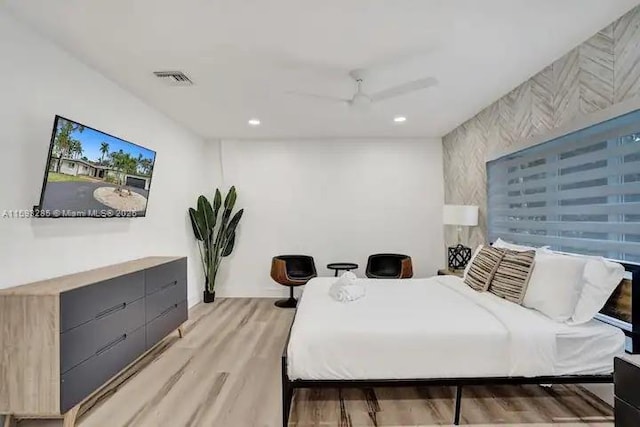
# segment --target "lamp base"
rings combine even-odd
[[[471,249],[460,244],[456,245],[457,246],[448,247],[448,267],[451,269],[462,269],[466,267],[471,258]]]

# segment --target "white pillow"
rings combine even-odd
[[[574,313],[583,285],[583,273],[587,262],[584,258],[558,254],[543,250],[536,252],[535,263],[522,305],[526,307],[538,310],[553,320],[559,322],[564,322],[570,319]]]
[[[482,245],[482,244],[478,246],[473,253],[472,256],[469,261],[465,267],[463,274],[463,279],[465,279],[472,263],[473,261],[484,245]]]
[[[499,237],[492,245],[493,247],[506,249],[523,252],[524,251],[544,249],[548,248],[548,245],[541,248],[531,247],[529,246],[519,245],[504,241]]]
[[[605,259],[600,257],[589,257],[583,273],[583,286],[573,314],[568,323],[575,324],[581,324],[590,321],[604,306],[608,299],[623,279],[626,271],[622,265]]]

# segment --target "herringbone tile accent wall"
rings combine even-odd
[[[579,46],[446,135],[443,139],[445,186],[445,203],[480,205],[480,226],[473,229],[470,235],[470,244],[474,247],[486,240],[486,175],[485,162],[490,151],[507,148],[515,143],[536,135],[542,135],[555,127],[563,125],[580,115],[595,112],[635,96],[640,96],[640,6],[635,8]],[[447,242],[453,242],[453,230],[447,230]]]

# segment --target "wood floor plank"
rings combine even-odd
[[[96,404],[79,419],[79,427],[165,427],[281,427],[280,358],[294,311],[274,307],[272,299],[218,299],[214,304],[200,304],[190,310],[190,320],[185,325],[185,336],[181,340],[174,334],[162,344],[161,351],[153,355],[124,383],[117,387],[111,395]],[[294,427],[384,427],[452,425],[455,392],[453,387],[295,390],[289,426]],[[557,386],[546,388],[535,386],[464,387],[462,404],[462,423],[476,427],[491,426],[576,426],[612,427],[612,408],[577,386]],[[59,427],[62,422],[35,420],[19,422],[19,427]]]

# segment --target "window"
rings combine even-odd
[[[497,159],[487,163],[488,189],[488,217],[489,239],[493,241],[499,237],[516,243],[536,246],[549,245],[552,249],[568,252],[597,255],[630,262],[640,262],[640,110],[633,112]]]

